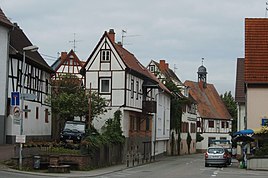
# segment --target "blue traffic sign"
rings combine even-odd
[[[11,106],[19,106],[20,104],[20,93],[18,92],[11,92]]]

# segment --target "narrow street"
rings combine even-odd
[[[60,174],[56,175],[46,174],[31,174],[19,172],[11,172],[3,170],[0,171],[0,177],[8,178],[23,177],[21,178],[42,177],[85,177],[108,178],[165,178],[207,178],[211,177],[218,178],[246,178],[244,177],[253,178],[267,178],[267,171],[251,171],[243,169],[238,168],[238,163],[236,162],[230,166],[222,168],[220,167],[204,167],[204,163],[203,154],[196,154],[194,155],[189,155],[174,157],[166,157],[154,163],[144,165],[125,169],[118,171],[112,170],[108,173],[101,169],[99,170],[94,170],[99,174],[92,174],[93,171],[88,171],[83,172],[79,171],[73,171],[69,174]]]
[[[263,171],[250,171],[243,169],[238,168],[238,164],[237,162],[225,168],[217,167],[204,167],[204,161],[202,153],[197,155],[188,155],[177,157],[170,157],[162,161],[154,163],[117,172],[110,174],[100,176],[97,178],[117,178],[121,177],[136,178],[191,178],[206,178],[210,177],[221,178],[243,178],[247,177],[251,178],[255,177],[262,178],[267,177],[267,172]]]

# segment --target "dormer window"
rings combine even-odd
[[[104,62],[109,62],[111,57],[110,52],[110,50],[102,50],[101,53],[101,61]]]
[[[149,69],[151,72],[155,72],[155,66],[150,66]]]

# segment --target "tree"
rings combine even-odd
[[[187,140],[186,138],[188,149],[188,154],[190,154],[190,148],[192,140],[190,133],[188,131],[187,136]]]
[[[221,98],[225,105],[233,120],[232,123],[232,132],[236,132],[237,130],[237,108],[236,103],[233,96],[232,95],[230,90],[229,92],[225,92],[224,95],[220,95]]]
[[[54,123],[53,121],[54,129],[56,129],[54,138],[58,138],[59,131],[61,126],[58,127],[59,123],[65,122],[67,120],[73,120],[75,116],[79,116],[80,118],[85,117],[88,119],[89,113],[89,95],[91,99],[91,111],[90,116],[91,116],[90,120],[99,114],[106,112],[106,104],[105,100],[98,95],[98,93],[94,92],[87,92],[85,90],[81,85],[81,80],[74,75],[67,74],[62,76],[61,80],[56,80],[52,82],[52,95],[50,99],[52,108],[53,117]]]

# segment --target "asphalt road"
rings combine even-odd
[[[177,157],[170,157],[162,161],[150,164],[121,171],[105,175],[100,176],[97,178],[125,178],[123,177],[130,178],[208,178],[212,177],[217,178],[259,178],[268,178],[268,172],[264,171],[246,171],[248,170],[238,168],[238,163],[234,163],[227,167],[221,168],[223,167],[204,167],[204,160],[203,155],[199,154],[200,155],[189,155]]]
[[[204,159],[202,154],[197,154],[193,155],[189,155],[174,157],[168,157],[154,163],[144,165],[126,169],[118,171],[111,173],[103,174],[99,176],[93,176],[99,178],[211,178],[209,177],[218,178],[267,178],[268,172],[266,171],[251,171],[243,169],[238,168],[238,164],[234,163],[230,166],[222,168],[223,167],[204,167]],[[54,177],[50,175],[45,176],[43,175],[32,175],[21,173],[16,172],[12,172],[0,171],[0,178],[17,178],[15,177],[25,178]],[[86,172],[82,175],[76,175],[66,174],[66,176],[63,175],[62,177],[92,177]]]

